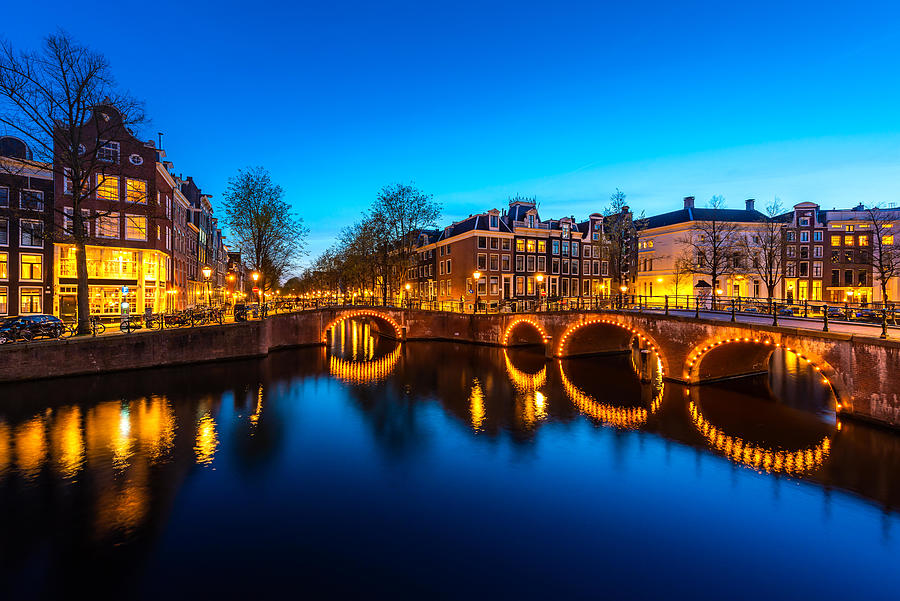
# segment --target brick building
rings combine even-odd
[[[476,296],[491,307],[503,301],[535,301],[542,296],[552,299],[574,299],[608,295],[610,290],[610,272],[604,230],[604,216],[594,213],[586,221],[578,222],[572,216],[542,221],[534,201],[513,198],[505,211],[494,209],[454,223],[440,230],[421,232],[416,263],[407,273],[411,297],[422,300],[463,301],[468,305],[473,304]],[[474,272],[481,276],[475,283]]]
[[[44,235],[52,228],[53,194],[53,177],[50,169],[32,161],[32,152],[25,143],[13,137],[0,137],[0,316],[9,316],[44,313],[52,306],[52,292],[50,271],[53,261],[53,246]]]
[[[106,139],[96,142],[101,145],[100,156],[105,165],[100,172],[91,175],[98,188],[93,196],[82,203],[82,210],[89,213],[87,259],[91,315],[112,318],[120,315],[122,302],[128,302],[129,312],[162,311],[166,308],[166,290],[171,270],[172,200],[175,183],[168,171],[170,164],[164,161],[165,153],[152,142],[139,141],[121,122],[118,112],[107,105],[95,108],[90,121],[84,127],[85,139],[90,139],[87,132],[99,130],[92,121],[102,118],[106,123],[102,129],[113,132]],[[57,211],[54,220],[54,284],[56,293],[52,312],[66,320],[75,320],[77,284],[74,244],[70,241],[71,219]],[[72,199],[66,178],[56,177],[54,192],[57,206],[71,216]]]

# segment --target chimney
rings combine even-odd
[[[755,199],[750,198],[752,199],[749,199],[745,200],[746,209],[747,211],[751,211],[755,210],[754,207]]]
[[[695,197],[691,196],[687,196],[689,197],[684,197],[684,209],[693,209],[694,205]]]

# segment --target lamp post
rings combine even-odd
[[[210,279],[211,278],[212,270],[210,267],[205,265],[201,270],[203,276],[206,283],[207,291],[207,306],[211,307]]]
[[[619,301],[620,309],[624,309],[624,295],[627,291],[628,289],[627,285],[621,285],[619,289],[620,290],[620,294]]]
[[[535,277],[538,284],[538,310],[540,310],[543,302],[543,288],[544,276],[542,273],[538,273]]]
[[[410,283],[406,283],[404,289],[405,287],[405,294],[404,299],[408,308],[410,305],[409,297],[410,293],[411,285]]]
[[[254,270],[251,274],[251,277],[254,283],[254,287],[258,295],[260,306],[260,315],[262,315],[262,291],[258,286],[258,282],[260,278],[260,273]]]
[[[478,282],[481,276],[482,275],[480,271],[474,271],[473,276],[475,283],[475,296],[474,313],[478,313],[478,304],[479,300],[478,291]]]

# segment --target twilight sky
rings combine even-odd
[[[652,214],[680,207],[682,196],[695,195],[700,203],[720,193],[736,208],[751,196],[764,203],[777,195],[788,205],[812,199],[825,207],[900,202],[900,4],[893,2],[560,2],[338,2],[195,0],[117,3],[107,12],[69,1],[48,0],[39,7],[23,2],[4,3],[0,34],[19,47],[37,47],[42,36],[60,26],[109,57],[122,85],[145,102],[153,122],[142,137],[155,139],[158,131],[177,172],[192,175],[205,191],[219,197],[229,176],[242,166],[265,165],[310,227],[310,256],[327,247],[340,228],[357,217],[384,184],[411,181],[443,202],[446,222],[504,204],[511,194],[537,196],[544,216],[584,215],[602,210],[616,186],[625,191],[633,208]]]

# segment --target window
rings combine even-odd
[[[800,217],[799,222],[800,226],[807,227],[810,225],[810,218],[808,217]]]
[[[125,239],[130,240],[146,240],[146,232],[147,220],[146,216],[138,215],[126,215],[126,226]]]
[[[536,244],[535,240],[531,239],[530,239],[526,241],[526,246],[527,252],[532,253],[534,253],[536,248]]]
[[[42,280],[42,263],[43,255],[37,254],[22,254],[20,257],[20,279],[25,280]]]
[[[528,215],[528,227],[530,228],[534,228],[535,226],[535,217],[532,213],[532,215]]]
[[[840,246],[841,242],[841,236],[837,235],[833,235],[829,237],[831,241],[831,246]]]
[[[600,275],[600,263],[598,260],[594,260],[593,263],[593,275]]]
[[[608,261],[602,261],[601,264],[601,275],[605,276],[609,276]]]
[[[823,257],[823,247],[820,245],[818,245],[814,247],[814,251],[813,256],[817,258],[819,258]]]
[[[516,251],[519,252],[524,252],[525,250],[525,240],[520,238],[516,239]]]
[[[812,283],[812,293],[811,300],[819,301],[822,300],[822,282],[819,280],[814,280]]]
[[[477,256],[477,269],[482,270],[487,270],[487,255],[483,253],[479,253]]]
[[[4,186],[0,186],[0,207],[5,208],[9,207],[9,188]]]
[[[537,271],[542,273],[546,271],[546,257],[544,256],[538,256],[537,259]]]
[[[571,274],[574,275],[578,275],[579,271],[579,262],[576,258],[571,261]]]
[[[854,244],[854,238],[855,237],[847,235],[849,236],[844,236],[844,242],[845,246],[853,246]]]
[[[803,242],[809,242],[809,231],[804,230],[800,232],[800,241]]]
[[[858,238],[858,245],[861,246],[867,246],[868,244],[868,235],[860,235]]]
[[[569,274],[569,259],[568,261],[567,259],[562,261],[562,274],[567,275]]]
[[[8,279],[8,253],[0,253],[0,279]]]
[[[494,237],[490,238],[490,249],[495,250],[499,249],[499,239],[497,238],[492,238]]]
[[[441,261],[439,263],[439,275],[444,275],[444,263],[445,262]]]
[[[521,272],[525,270],[524,256],[520,255],[516,255],[516,270],[517,272]]]
[[[43,192],[36,190],[22,190],[20,196],[20,206],[22,209],[38,211],[43,211],[44,206],[43,199]]]
[[[110,201],[119,201],[119,190],[118,177],[114,176],[108,176],[98,175],[98,187],[96,193],[97,198],[100,199]]]
[[[848,225],[844,227],[847,232],[853,232],[854,230],[854,226],[850,225]]]
[[[571,248],[572,250],[571,254],[574,258],[579,256],[579,243],[577,242],[572,242],[571,244]]]
[[[479,236],[477,240],[477,247],[480,249],[486,249],[487,247],[487,238],[483,236]]]
[[[120,238],[119,227],[119,215],[102,215],[97,218],[97,236],[105,238]]]
[[[510,238],[503,238],[501,242],[501,250],[509,251],[511,248]]]
[[[446,274],[450,275],[451,271],[451,259],[447,259],[446,262]],[[449,283],[448,281],[448,285],[449,287]],[[449,290],[448,288],[448,292],[449,294]]]
[[[6,246],[9,242],[9,227],[7,219],[0,219],[0,245]]]
[[[799,267],[799,276],[802,277],[808,277],[809,275],[809,266],[808,262],[800,262]]]
[[[845,270],[844,277],[845,275],[845,286],[852,286],[853,284],[853,271],[851,270]]]
[[[446,247],[442,246],[440,248],[440,256],[443,257],[445,253],[445,248]]]
[[[854,256],[852,251],[844,251],[844,262],[851,263],[855,262],[854,261]]]
[[[883,245],[893,245],[894,241],[893,235],[887,235],[883,236],[882,241]],[[0,240],[0,243],[2,243],[2,240]]]
[[[800,258],[803,259],[808,259],[809,257],[809,247],[807,246],[801,246],[800,249]]]
[[[569,254],[569,244],[567,243],[563,243],[562,248],[562,255],[564,256],[568,256]]]
[[[555,255],[559,255],[560,251],[560,244],[559,240],[553,240],[552,243],[552,254]]]
[[[515,290],[517,296],[524,296],[524,282],[525,278],[522,276],[516,276]]]
[[[147,204],[147,189],[146,182],[141,180],[127,179],[126,182],[126,193],[128,202],[138,204]],[[169,210],[168,200],[167,201],[167,217]]]
[[[579,280],[575,278],[574,277],[571,281],[571,290],[572,296],[579,296]]]
[[[489,288],[490,295],[495,296],[499,296],[499,280],[498,276],[491,276],[489,282],[490,280],[490,290]]]
[[[41,288],[26,287],[28,288],[20,288],[20,297],[21,301],[20,306],[21,307],[20,314],[27,314],[42,313],[42,299]]]
[[[584,260],[583,263],[582,270],[582,274],[585,275],[591,275],[591,262],[588,260]]]
[[[499,227],[499,219],[497,215],[496,215],[491,214],[489,220],[490,226],[493,230]]]
[[[478,294],[483,296],[487,295],[487,277],[483,277],[478,279],[476,283],[477,285],[477,290]]]
[[[813,240],[817,242],[819,242],[823,240],[823,232],[821,231],[815,231],[813,234]]]
[[[795,232],[793,231],[787,231],[786,234],[786,240],[789,242],[794,242],[795,240]]]
[[[794,246],[790,246],[786,247],[786,256],[790,258],[792,258],[796,256],[796,247]]]
[[[786,264],[786,276],[789,277],[795,277],[795,264],[792,262]]]
[[[499,269],[499,257],[497,254],[494,254],[490,255],[490,270],[493,271],[498,271]]]
[[[0,315],[4,315],[8,314],[8,287],[0,287]]]
[[[510,271],[511,266],[510,261],[510,255],[506,254],[502,255],[501,260],[502,271]]]
[[[534,272],[535,270],[536,263],[535,262],[535,256],[531,255],[527,256],[527,271],[530,272]]]
[[[861,286],[866,286],[867,284],[867,271],[863,270],[859,270],[861,271],[858,271],[858,284]]]
[[[98,148],[97,156],[98,160],[106,162],[117,163],[119,162],[120,150],[120,142],[108,141]]]
[[[544,240],[539,240],[537,243],[537,252],[540,253],[546,253],[546,241]]]
[[[814,262],[813,267],[813,277],[817,278],[821,278],[822,276],[822,263],[820,262]]]
[[[551,261],[551,273],[556,274],[560,273],[559,272],[560,259],[554,257]]]
[[[26,247],[39,248],[43,248],[43,223],[40,221],[22,220],[20,223],[20,246]]]

